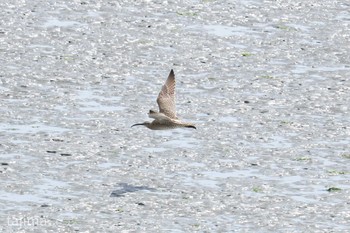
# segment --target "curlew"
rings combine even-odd
[[[152,122],[147,122],[135,124],[130,127],[142,125],[152,130],[164,130],[178,128],[192,128],[197,129],[194,125],[190,123],[181,122],[176,115],[175,102],[175,76],[173,70],[171,70],[169,75],[159,94],[157,99],[157,103],[159,107],[159,112],[152,110],[149,111],[148,116],[154,119]]]

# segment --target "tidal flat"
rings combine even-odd
[[[0,232],[318,232],[344,232],[350,229],[350,62],[349,44],[350,36],[350,5],[344,1],[273,1],[253,0],[231,1],[71,1],[14,1],[1,3],[0,26],[0,178]],[[133,124],[147,120],[147,112],[157,107],[155,100],[171,68],[176,73],[177,111],[180,118],[196,124],[197,130],[179,129],[168,131],[152,131],[144,127],[130,128]]]

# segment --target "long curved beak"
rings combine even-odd
[[[131,126],[132,127],[142,125],[144,125],[144,123],[138,123]]]

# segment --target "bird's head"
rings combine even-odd
[[[149,111],[148,115],[150,115],[158,113],[158,112],[152,109],[150,110]]]

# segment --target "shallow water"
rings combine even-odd
[[[350,159],[349,103],[350,99],[350,57],[347,49],[350,36],[348,4],[328,0],[299,3],[294,2],[242,1],[203,1],[189,5],[182,1],[169,2],[145,1],[131,3],[127,1],[109,2],[74,2],[35,1],[30,4],[20,1],[2,5],[0,36],[2,56],[0,64],[0,173],[2,184],[0,191],[0,232],[124,232],[250,232],[258,230],[263,232],[345,232],[350,226]],[[143,127],[129,127],[133,124],[147,120],[147,112],[157,107],[155,99],[170,69],[174,69],[177,80],[177,107],[180,118],[196,124],[198,130],[151,131]]]

